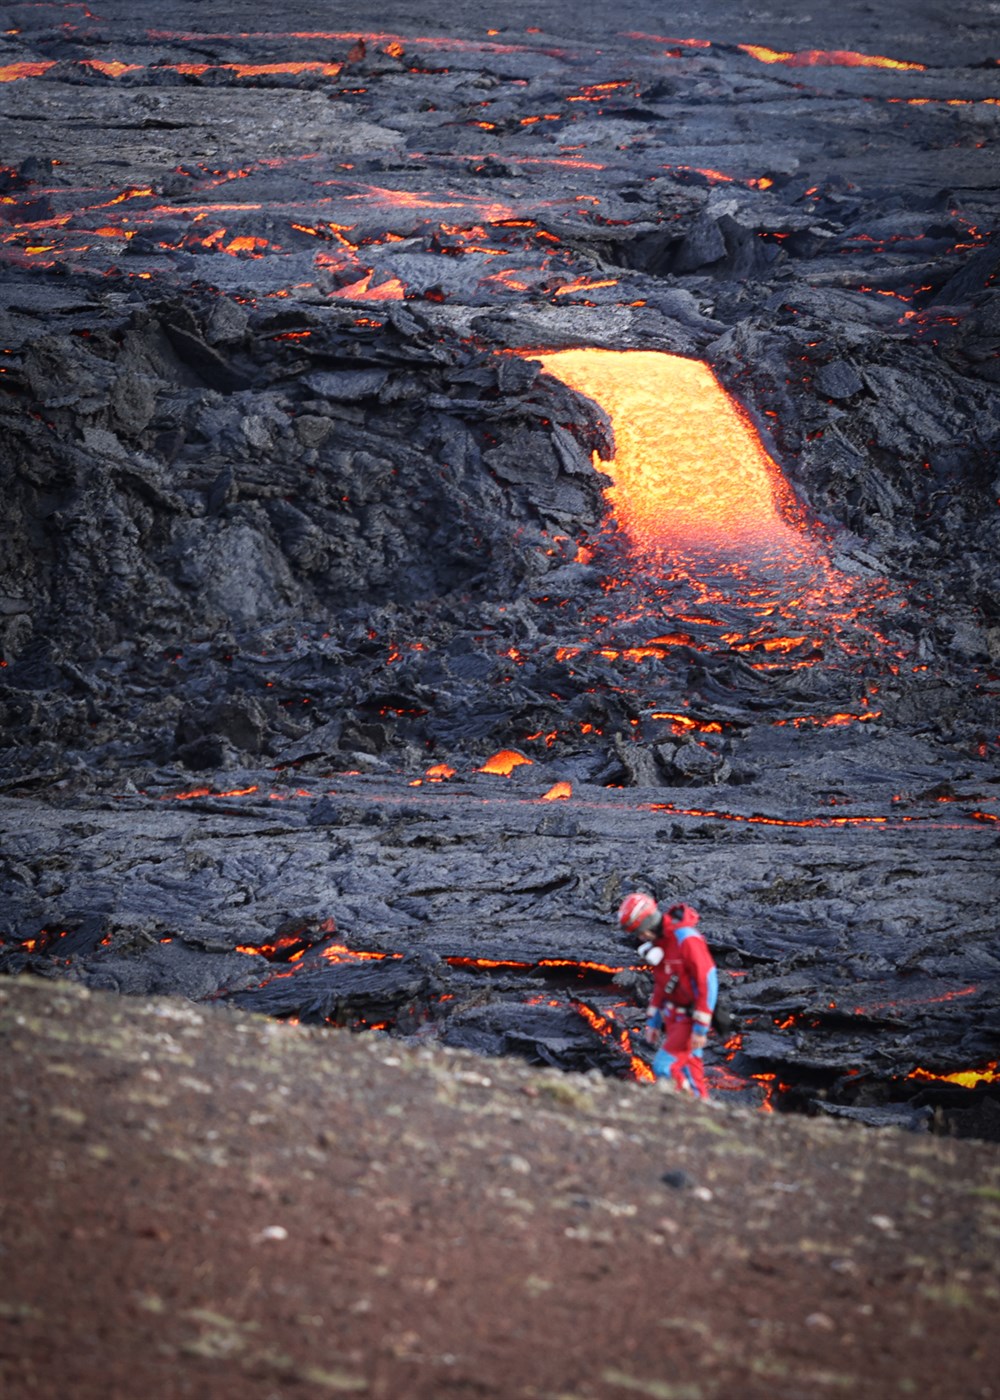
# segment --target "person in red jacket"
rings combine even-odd
[[[639,939],[639,953],[654,970],[653,990],[648,1004],[645,1040],[657,1048],[652,1067],[657,1079],[670,1078],[679,1090],[709,1098],[702,1057],[718,993],[718,972],[706,942],[698,930],[699,913],[686,904],[675,904],[662,913],[652,896],[639,892],[627,895],[617,914],[623,931]]]

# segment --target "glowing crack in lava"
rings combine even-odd
[[[636,549],[650,553],[678,549],[724,555],[751,553],[801,562],[816,551],[812,542],[789,522],[796,509],[795,498],[751,425],[704,363],[662,352],[576,349],[530,355],[548,372],[601,405],[613,420],[616,448],[612,461],[598,463],[614,480],[606,494],[619,525]]]

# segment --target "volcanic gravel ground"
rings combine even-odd
[[[4,1271],[0,1289],[0,1381],[12,1397],[169,1397],[454,1396],[791,1400],[814,1395],[984,1397],[995,1395],[999,1176],[994,1146],[890,1134],[688,1103],[672,1093],[368,1035],[287,1026],[175,1000],[114,997],[26,976],[0,983]]]
[[[261,6],[161,6],[152,25],[134,6],[6,5],[0,88],[8,164],[0,172],[0,460],[5,508],[0,590],[3,824],[0,966],[130,991],[229,999],[271,1015],[368,1027],[613,1075],[648,1074],[629,1041],[647,985],[612,931],[617,900],[635,885],[698,905],[736,1016],[733,1038],[711,1048],[714,1084],[739,1099],[996,1137],[996,758],[1000,606],[996,456],[1000,425],[996,148],[1000,70],[989,9],[840,8],[826,16],[687,8],[666,21],[635,5],[585,13],[354,7],[349,19],[308,4],[280,14]],[[610,517],[604,492],[624,423],[520,354],[575,347],[702,358],[739,401],[796,494],[775,507],[802,544],[799,558],[681,547],[669,534],[643,547]]]

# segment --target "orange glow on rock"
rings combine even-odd
[[[759,813],[745,814],[714,809],[682,808],[673,803],[650,803],[648,810],[670,812],[680,815],[744,823],[793,828],[842,828],[847,827],[894,828],[914,821],[918,818],[904,817],[894,820],[882,815],[864,815],[831,817],[779,818]]]
[[[24,61],[0,66],[0,82],[8,82],[42,75],[54,66],[54,61]]]
[[[278,959],[289,962],[299,961],[311,945],[300,937],[286,935],[278,938],[273,943],[258,945],[236,945],[235,951],[248,955],[257,955],[262,956],[270,961]]]
[[[229,243],[224,246],[223,251],[232,255],[244,252],[260,256],[260,250],[268,246],[267,240],[260,237],[248,235],[241,235],[233,238]]]
[[[362,278],[331,293],[332,297],[343,299],[374,301],[403,300],[405,293],[405,286],[399,279],[394,277],[376,286],[370,285],[374,270],[369,270]]]
[[[572,784],[566,781],[559,781],[552,786],[547,792],[543,794],[541,800],[545,801],[564,800],[569,799],[572,795]]]
[[[592,290],[617,286],[619,279],[615,278],[593,281],[585,277],[579,277],[557,289],[554,293],[555,297],[565,296],[578,291]]]
[[[315,61],[293,61],[289,62],[268,64],[225,64],[220,66],[235,70],[239,77],[263,76],[281,74],[291,74],[296,75],[310,72],[329,77],[337,77],[344,66],[339,63],[327,63]]]
[[[164,795],[160,800],[175,800],[182,801],[209,796],[218,798],[239,797],[250,795],[258,791],[258,786],[254,785],[243,789],[215,792],[207,787],[201,787],[179,793]]]
[[[670,712],[653,712],[650,717],[654,720],[670,720],[672,732],[676,735],[692,732],[717,733],[723,733],[722,725],[715,721],[699,721],[689,716]]]
[[[439,782],[449,779],[454,776],[456,770],[444,763],[440,763],[431,766],[426,772],[425,775],[430,781]]]
[[[618,1027],[613,1017],[604,1017],[582,1002],[573,1002],[573,1009],[586,1020],[593,1030],[604,1039],[614,1042],[629,1061],[630,1077],[638,1081],[652,1082],[655,1078],[652,1070],[641,1057],[632,1053],[630,1038],[627,1030]]]
[[[867,711],[862,713],[838,712],[828,716],[815,716],[809,715],[773,721],[774,727],[791,726],[795,728],[824,727],[839,727],[876,720],[881,717],[882,711]]]
[[[606,495],[621,528],[638,548],[657,551],[669,546],[692,546],[724,552],[760,548],[801,556],[807,541],[784,518],[794,509],[794,497],[749,420],[724,391],[707,364],[662,352],[587,349],[531,354],[548,372],[600,404],[611,417],[617,445],[613,459],[599,464],[614,480]]]
[[[759,1073],[751,1076],[751,1079],[761,1084],[765,1092],[765,1096],[759,1107],[759,1111],[770,1114],[775,1112],[773,1097],[777,1084],[777,1076],[773,1073]]]
[[[516,767],[527,764],[531,764],[532,760],[513,750],[501,750],[490,758],[478,771],[498,775],[509,776]]]
[[[125,73],[138,71],[142,70],[142,65],[125,63],[121,61],[108,61],[90,58],[82,61],[85,65],[109,77],[117,79]]]
[[[319,954],[324,960],[335,964],[345,962],[368,961],[399,960],[403,954],[359,951],[350,949],[344,944],[328,944],[321,949]]]

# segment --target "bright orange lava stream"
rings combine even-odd
[[[802,562],[815,548],[781,513],[794,510],[794,499],[776,464],[768,455],[748,418],[737,408],[705,363],[661,352],[585,349],[532,354],[548,372],[606,409],[614,426],[616,449],[613,460],[599,464],[614,480],[606,493],[618,522],[636,546],[648,552],[681,546],[721,554],[754,552],[780,556],[785,562]]]
[[[762,46],[740,44],[738,48],[760,61],[769,64],[783,64],[794,67],[823,66],[874,67],[894,70],[925,71],[926,65],[916,62],[897,60],[879,55],[870,55],[848,50],[811,50],[792,52],[778,51]]]

